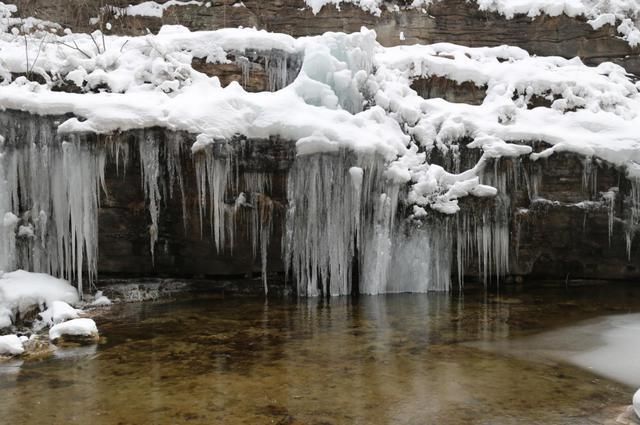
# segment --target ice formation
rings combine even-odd
[[[85,264],[90,283],[96,275],[97,247],[97,217],[99,205],[99,188],[103,182],[103,176],[105,156],[74,135],[69,135],[68,141],[54,142],[55,137],[47,126],[38,127],[36,123],[29,130],[24,132],[4,121],[5,134],[13,140],[5,143],[0,160],[0,213],[4,218],[3,231],[9,234],[2,244],[0,264],[6,271],[20,267],[38,272],[53,274],[78,283],[78,289],[82,291],[84,280],[82,271]],[[14,232],[18,222],[24,224],[31,230]],[[11,127],[18,133],[12,133]]]
[[[509,188],[525,183],[533,200],[537,197],[539,175],[522,168],[520,160],[535,161],[563,151],[585,156],[585,187],[595,178],[588,166],[595,157],[626,170],[633,189],[629,194],[602,195],[611,212],[616,198],[625,196],[628,250],[640,221],[639,167],[640,84],[631,80],[622,67],[607,62],[591,68],[574,59],[532,56],[518,47],[470,48],[449,44],[385,48],[377,43],[375,32],[364,29],[354,34],[331,33],[298,39],[248,28],[195,32],[179,26],[164,26],[159,34],[140,37],[105,36],[101,47],[94,42],[101,33],[56,35],[39,31],[24,37],[8,32],[0,34],[4,62],[0,62],[0,107],[34,114],[24,127],[12,125],[4,118],[0,156],[0,212],[1,222],[0,266],[7,270],[22,267],[71,279],[83,290],[83,270],[91,283],[97,271],[97,215],[101,196],[108,196],[104,184],[105,163],[114,162],[125,173],[131,152],[119,143],[91,143],[93,135],[128,131],[138,153],[149,222],[150,253],[155,256],[163,209],[169,199],[180,196],[186,218],[184,158],[194,161],[202,238],[209,238],[218,251],[233,251],[238,224],[249,228],[254,258],[260,262],[266,292],[268,252],[276,219],[284,221],[283,256],[301,295],[367,293],[449,290],[453,268],[461,285],[467,265],[473,264],[484,281],[508,273],[511,237]],[[269,174],[239,172],[238,149],[241,140],[267,144],[271,137],[290,142],[297,153],[288,176],[288,206],[279,206],[271,199]],[[194,70],[191,62],[196,58],[213,63],[237,62],[248,76],[253,62],[264,63],[269,79],[268,92],[248,93],[236,82],[222,88],[219,79]],[[480,86],[487,94],[478,106],[422,97],[411,87],[415,81],[435,77]],[[56,132],[35,116],[50,115],[60,120]],[[466,197],[478,198],[483,208],[464,207]],[[544,150],[532,148],[544,141]],[[610,213],[609,232],[615,217]]]
[[[584,321],[577,324],[508,342],[504,344],[505,351],[509,354],[521,354],[529,358],[542,354],[546,357],[576,365],[605,377],[622,383],[632,388],[638,388],[640,384],[640,365],[634,358],[640,348],[636,336],[640,328],[639,322],[640,314],[618,314]]]

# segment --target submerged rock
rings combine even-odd
[[[50,343],[48,338],[42,335],[32,335],[28,340],[24,341],[24,352],[21,356],[22,359],[27,360],[41,360],[49,357],[53,354],[55,350],[55,346]]]
[[[632,406],[625,407],[623,412],[618,415],[614,420],[605,422],[605,425],[636,425],[640,424],[640,420],[634,411],[634,407]]]

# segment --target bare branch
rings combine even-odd
[[[34,60],[32,64],[30,70],[28,67],[27,72],[28,74],[31,73],[31,72],[35,66],[36,63],[42,50],[42,48],[46,40],[47,36],[47,34],[45,34],[45,35],[42,39],[39,45],[38,51]]]
[[[78,51],[83,54],[83,55],[89,59],[91,59],[91,56],[81,49],[79,47],[75,41],[73,41],[74,45],[71,45],[61,41],[57,41],[56,43],[64,46]]]
[[[24,40],[25,51],[26,65],[27,74],[28,74],[29,66],[28,44],[28,40],[26,34],[23,34]]]
[[[89,35],[95,46],[97,51],[97,54],[100,54],[101,52],[98,44],[93,36],[93,34],[89,34]]]

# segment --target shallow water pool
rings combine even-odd
[[[640,287],[613,284],[604,286],[537,288],[493,294],[471,289],[462,294],[442,294],[376,296],[322,300],[268,300],[246,298],[224,299],[203,293],[169,301],[116,305],[96,318],[104,341],[97,346],[58,350],[54,357],[42,361],[0,364],[0,423],[5,424],[558,424],[598,424],[614,418],[623,406],[630,403],[632,387],[549,355],[528,355],[539,335],[605,315],[640,313]]]

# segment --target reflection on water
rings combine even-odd
[[[603,314],[640,312],[640,290],[616,285],[607,287],[526,290],[526,294],[511,293],[500,296],[471,291],[461,295],[402,295],[301,301],[200,298],[170,302],[118,305],[105,317],[96,319],[106,342],[85,351],[63,352],[45,361],[0,366],[0,418],[10,424],[184,424],[573,424],[600,423],[616,414],[611,409],[628,403],[632,389],[575,367],[550,361],[538,362],[487,348]]]

